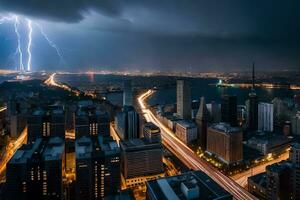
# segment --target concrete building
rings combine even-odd
[[[133,104],[133,96],[132,85],[132,81],[130,80],[126,80],[125,82],[124,80],[123,91],[123,106],[132,106]]]
[[[228,123],[233,127],[235,127],[238,125],[237,120],[237,98],[236,96],[228,95],[222,95],[221,100],[221,122]]]
[[[300,135],[300,111],[297,111],[299,112],[295,114],[291,119],[291,131],[293,135]]]
[[[194,141],[197,140],[198,136],[197,138],[198,133],[196,124],[193,122],[188,121],[184,120],[183,120],[176,122],[176,130],[175,134],[180,140],[186,144],[189,144]]]
[[[82,137],[83,136],[92,135],[96,136],[98,135],[109,136],[110,134],[110,130],[109,125],[110,127],[110,122],[108,114],[105,110],[98,109],[92,105],[91,107],[80,109],[76,112],[75,119],[75,132],[76,138]]]
[[[44,139],[38,138],[35,143],[24,145],[17,151],[7,165],[6,177],[7,195],[10,199],[54,199],[61,200],[63,197],[63,184],[62,179],[64,175],[65,152],[65,148],[63,139],[59,137],[53,137],[49,139]]]
[[[207,128],[209,120],[209,115],[208,110],[206,106],[205,99],[204,97],[201,97],[199,109],[197,113],[195,123],[196,121],[197,127],[197,131],[198,131],[197,135],[197,139],[200,146],[202,150],[206,150],[207,136]]]
[[[263,131],[273,132],[274,125],[273,122],[274,115],[273,110],[274,112],[273,104],[260,102],[258,105],[258,130]]]
[[[222,161],[227,164],[235,163],[243,160],[243,143],[242,145],[243,135],[241,129],[235,127],[231,127],[229,124],[225,123],[217,123],[219,124],[214,124],[208,128],[207,137],[207,152],[211,154],[215,155]]]
[[[10,115],[10,136],[13,138],[18,138],[18,137],[26,127],[27,123],[27,120],[25,115],[23,114],[13,114],[15,115]]]
[[[189,171],[191,172],[184,173],[180,175],[167,177],[158,179],[157,180],[147,181],[146,186],[147,184],[146,199],[149,200],[171,200],[190,199],[213,200],[225,200],[233,199],[232,195],[226,191],[219,185],[215,182],[208,176],[204,173],[200,171]]]
[[[153,179],[163,175],[163,165],[162,158],[163,154],[162,143],[150,143],[144,138],[141,139],[133,139],[125,141],[120,141],[121,155],[121,170],[123,177],[125,183],[127,187],[132,187],[144,184],[146,180]]]
[[[252,194],[254,195],[261,200],[267,200],[267,196],[266,198],[267,190],[266,192],[267,186],[267,177],[266,173],[261,173],[256,175],[255,175],[248,178],[248,191]]]
[[[147,122],[149,123],[145,123],[144,126],[143,130],[145,139],[149,141],[151,143],[160,143],[161,141],[161,136],[159,127],[158,127],[154,124],[151,122]]]
[[[121,139],[125,140],[128,139],[138,138],[140,134],[139,135],[140,126],[140,122],[138,113],[135,110],[133,106],[124,106],[122,112],[118,113],[117,114],[115,118],[115,123],[117,132]]]
[[[191,94],[190,87],[187,81],[181,80],[177,80],[177,115],[182,119],[191,119]]]
[[[90,200],[103,199],[105,196],[110,195],[117,194],[120,189],[120,150],[116,142],[110,137],[104,137],[101,135],[97,136],[99,137],[83,136],[76,140],[75,148],[76,158],[76,200]]]

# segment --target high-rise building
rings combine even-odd
[[[94,107],[90,107],[92,108],[84,109],[80,109],[76,112],[75,119],[75,132],[76,138],[82,137],[83,136],[92,135],[96,136],[99,134],[105,136],[109,136],[110,134],[109,124],[110,122],[108,113],[102,110],[100,110]]]
[[[243,146],[242,139],[243,141],[243,136],[242,132],[240,128],[232,127],[228,124],[224,123],[220,123],[218,124],[214,124],[208,128],[207,135],[207,152],[215,155],[222,161],[227,164],[229,164],[239,162],[243,160]]]
[[[191,94],[190,87],[187,81],[181,80],[177,80],[177,116],[183,119],[190,119],[191,117]]]
[[[28,142],[34,142],[37,138],[53,136],[58,136],[62,138],[66,137],[65,136],[65,114],[63,109],[61,108],[53,108],[48,110],[40,109],[35,110],[30,114],[29,114],[27,118],[28,136]]]
[[[163,174],[163,165],[162,158],[163,154],[162,143],[151,143],[145,138],[140,139],[132,139],[124,141],[120,141],[121,155],[121,170],[125,183],[127,187],[133,187],[142,184],[144,184],[146,180],[156,178]]]
[[[27,122],[26,117],[24,114],[13,114],[15,115],[10,115],[10,136],[13,138],[17,138],[22,132],[26,127]]]
[[[176,130],[175,134],[180,140],[186,144],[190,144],[192,142],[197,140],[197,137],[198,133],[196,124],[193,122],[185,120],[181,120],[176,123]]]
[[[208,110],[206,106],[205,99],[204,97],[201,97],[199,109],[196,116],[197,131],[198,131],[197,136],[198,141],[200,146],[202,150],[206,150],[207,136],[207,127],[209,119],[209,115]]]
[[[260,102],[258,105],[258,130],[263,131],[273,132],[273,113],[274,109],[273,108],[273,104]]]
[[[129,139],[138,138],[139,136],[140,123],[138,114],[135,110],[133,106],[124,106],[122,112],[118,113],[117,114],[115,118],[116,130],[121,139]]]
[[[292,144],[289,156],[289,159],[292,164],[291,175],[292,189],[293,187],[292,193],[293,199],[299,199],[300,197],[300,144],[298,143],[294,143],[296,144]]]
[[[160,128],[158,127],[154,124],[151,122],[149,122],[144,124],[143,133],[144,131],[144,137],[151,143],[160,143],[161,141],[161,139]]]
[[[236,96],[228,95],[222,95],[221,102],[221,122],[229,123],[232,127],[234,127],[238,125],[237,122],[237,98]]]
[[[147,181],[146,184],[147,185],[146,198],[148,200],[171,200],[190,199],[213,200],[228,200],[233,199],[233,196],[225,190],[207,175],[201,171],[191,171],[179,175],[162,178],[155,180]]]
[[[132,106],[133,104],[133,99],[132,84],[131,80],[126,80],[125,82],[124,80],[123,91],[123,106]]]
[[[77,139],[76,140],[75,148],[76,156],[76,200],[90,200],[103,199],[105,196],[115,194],[120,190],[120,150],[116,142],[110,137],[104,137],[101,135],[97,136],[99,137],[83,136]]]
[[[266,167],[267,181],[267,186],[266,195],[267,199],[291,199],[291,189],[290,185],[291,181],[290,170],[290,164],[286,162],[282,162],[284,163],[276,163],[272,165],[270,165]]]
[[[65,148],[63,139],[59,137],[53,137],[49,139],[38,138],[35,142],[22,146],[14,155],[7,165],[6,176],[7,196],[10,199],[55,199],[59,200],[63,198],[63,184],[62,179],[64,174],[65,158]]]
[[[291,118],[291,131],[293,135],[300,135],[300,113],[298,110],[298,113]]]

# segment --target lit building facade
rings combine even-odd
[[[243,135],[241,129],[235,127],[231,127],[229,124],[223,123],[217,123],[219,124],[214,124],[208,128],[207,137],[207,152],[215,155],[226,164],[236,163],[242,161],[243,159],[243,145],[242,141],[243,139]]]

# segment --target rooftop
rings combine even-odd
[[[210,128],[223,132],[228,133],[240,132],[241,130],[240,128],[236,127],[231,127],[230,124],[221,122],[220,123],[216,123],[211,126]]]
[[[196,124],[194,122],[185,120],[181,120],[176,123],[186,128],[195,128],[196,126]]]
[[[57,160],[61,159],[64,152],[65,147],[64,142],[64,140],[59,137],[52,137],[54,138],[50,138],[45,149],[43,153],[44,160],[46,161],[53,160]]]
[[[185,187],[192,188],[199,187],[199,199],[201,195],[201,200],[212,200],[216,199],[221,200],[230,199],[234,198],[230,194],[221,187],[208,176],[204,173],[200,171],[191,171],[180,175],[168,177],[150,181],[147,182],[147,189],[155,194],[156,199],[168,199],[172,200],[181,199],[186,199],[184,194],[181,188],[181,183],[184,183]]]
[[[36,143],[24,145],[19,149],[16,152],[12,158],[9,162],[9,163],[18,164],[26,163],[28,158],[29,160],[36,151],[37,151],[42,143],[42,139],[38,139],[34,142]]]

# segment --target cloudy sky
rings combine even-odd
[[[157,0],[25,0],[0,0],[0,16],[18,15],[20,20],[19,26],[25,64],[27,59],[26,50],[28,31],[26,25],[26,18],[33,21],[32,65],[34,70],[47,69],[57,69],[82,71],[87,70],[165,70],[223,71],[238,70],[247,70],[254,60],[260,69],[298,69],[300,65],[300,11],[300,2],[291,0]],[[18,57],[15,53],[17,43],[13,23],[2,23],[0,27],[0,68],[13,68],[19,65]],[[40,32],[39,25],[51,40],[58,48],[64,59],[60,59],[56,52],[47,42]]]

